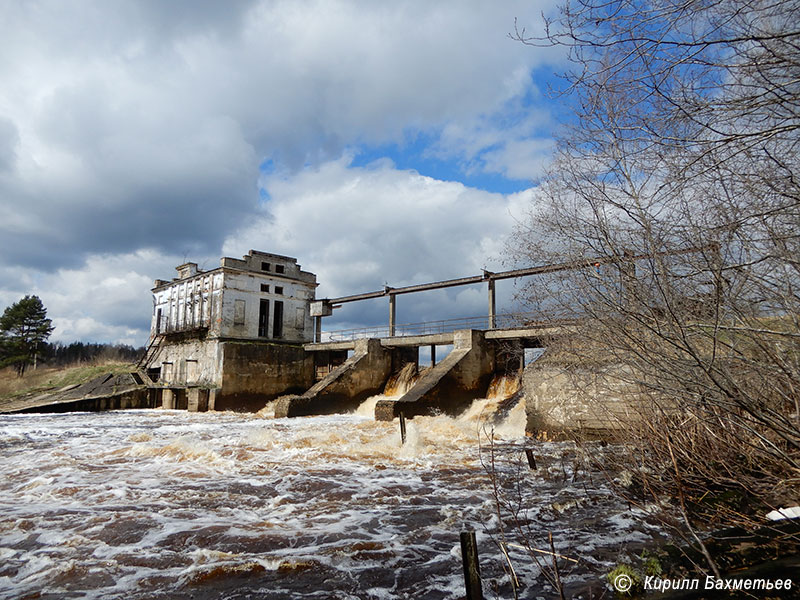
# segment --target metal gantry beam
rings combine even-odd
[[[676,250],[644,254],[626,253],[622,255],[589,258],[572,261],[499,272],[492,272],[484,269],[481,275],[472,276],[401,287],[385,286],[383,290],[326,299],[315,300],[312,304],[312,316],[316,317],[316,337],[319,342],[322,316],[330,316],[335,305],[389,296],[389,321],[390,335],[395,336],[396,320],[396,296],[398,295],[487,282],[488,288],[488,303],[489,329],[496,328],[496,314],[495,281],[563,271],[595,267],[608,264],[623,263],[629,264],[639,260],[664,256],[688,254],[711,249],[719,252],[718,244],[709,245]]]

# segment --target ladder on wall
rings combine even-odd
[[[156,334],[150,342],[146,350],[136,365],[136,370],[141,371],[146,366],[159,350],[164,337],[163,334]]]

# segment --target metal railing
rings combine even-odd
[[[507,313],[494,316],[495,326],[490,328],[490,317],[486,315],[480,316],[416,323],[394,325],[394,335],[392,336],[390,326],[381,326],[338,330],[326,332],[322,331],[322,342],[348,341],[357,339],[374,338],[403,337],[447,333],[463,329],[475,329],[479,330],[498,329],[508,329],[522,327],[544,327],[552,324],[552,321],[540,321],[535,319],[536,313]]]

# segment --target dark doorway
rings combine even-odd
[[[161,329],[162,309],[159,308],[157,311],[156,320],[156,326],[155,330],[156,334],[161,333]]]
[[[161,375],[161,367],[156,367],[147,369],[147,374],[149,378],[152,382],[156,382],[160,379]]]
[[[273,338],[281,338],[283,333],[283,301],[275,301],[274,309],[273,324]]]
[[[258,329],[258,337],[268,337],[268,324],[269,304],[269,300],[265,299],[261,299],[260,302],[259,312]]]

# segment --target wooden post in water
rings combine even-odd
[[[483,600],[479,566],[476,536],[474,530],[466,530],[461,532],[460,537],[467,600]]]
[[[525,452],[529,466],[530,470],[534,470],[537,468],[535,458],[531,449],[527,448],[529,449],[525,449]]]
[[[403,446],[406,441],[406,425],[404,413],[400,411],[399,416],[400,422],[401,442]]]

